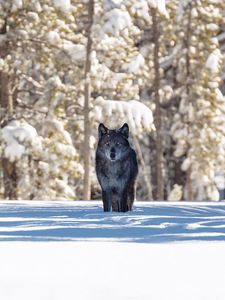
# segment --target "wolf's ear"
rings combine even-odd
[[[119,130],[119,132],[127,138],[129,137],[129,127],[127,123],[125,123]]]
[[[106,134],[108,133],[108,128],[105,127],[103,123],[100,123],[98,129],[98,134],[99,138],[100,138]]]

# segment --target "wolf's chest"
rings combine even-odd
[[[120,192],[126,185],[128,181],[127,179],[128,179],[126,175],[124,176],[121,175],[123,174],[111,173],[109,172],[105,178],[103,180],[103,186],[109,189],[113,192]]]
[[[121,160],[111,161],[105,157],[104,157],[97,155],[96,164],[96,166],[97,176],[101,186],[104,189],[109,189],[113,190],[114,189],[119,190],[123,189],[123,187],[127,185],[131,176],[131,165],[129,157],[125,157]]]
[[[122,176],[123,178],[125,175],[129,170],[129,162],[127,161],[116,161],[118,162],[114,162],[106,163],[106,164],[105,168],[107,177],[113,180],[120,180]]]
[[[128,166],[124,161],[123,164],[113,164],[110,166],[108,166],[106,175],[107,177],[108,185],[112,186],[113,187],[123,184],[128,180],[129,176],[129,168]]]

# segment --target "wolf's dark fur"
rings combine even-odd
[[[130,147],[128,139],[129,133],[129,126],[125,123],[120,129],[110,130],[100,123],[98,130],[99,138],[96,154],[96,171],[98,180],[102,190],[102,196],[104,211],[123,211],[121,212],[131,211],[135,196],[135,183],[138,172],[138,168],[135,151]]]

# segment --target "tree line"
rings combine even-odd
[[[225,4],[218,0],[171,1],[123,0],[88,0],[51,0],[19,1],[11,0],[0,2],[0,160],[0,199],[100,199],[100,191],[95,174],[94,162],[97,139],[97,129],[99,122],[103,122],[107,127],[116,128],[127,122],[131,130],[131,142],[137,153],[140,172],[138,179],[137,200],[218,200],[223,198],[225,154],[225,87],[224,82],[225,22]]]

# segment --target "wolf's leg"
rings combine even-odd
[[[113,192],[112,197],[112,211],[117,212],[119,211],[118,205],[119,201],[119,198],[117,193],[115,192]]]
[[[118,202],[113,199],[112,204],[112,211],[114,212],[118,212]]]
[[[112,196],[112,211],[116,211],[116,212],[120,211],[120,196],[118,192],[114,190]]]
[[[102,193],[102,198],[103,202],[104,212],[108,212],[111,211],[112,203],[112,192],[108,190],[106,191],[103,190]]]
[[[119,211],[123,212],[127,212],[128,211],[128,207],[127,203],[128,193],[127,188],[125,188],[122,193],[121,200],[120,198],[119,205]]]
[[[133,204],[135,199],[136,187],[136,186],[135,182],[131,182],[131,183],[128,190],[128,202],[127,200],[128,211],[132,211]]]

